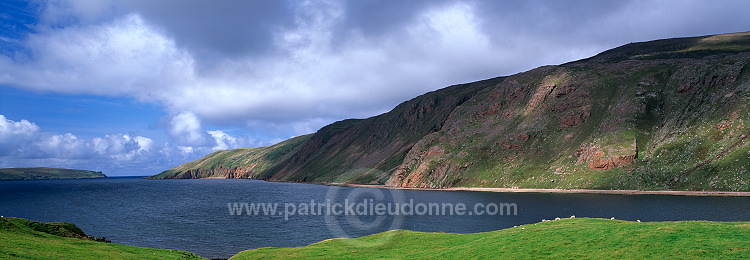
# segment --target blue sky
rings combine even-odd
[[[103,133],[111,133],[129,129],[128,133],[140,135],[151,135],[160,134],[158,122],[163,115],[162,108],[155,104],[139,102],[131,98],[121,97],[105,97],[86,95],[72,95],[34,92],[5,86],[0,91],[2,93],[0,109],[7,118],[33,118],[35,123],[43,129],[53,129],[57,132],[69,132],[85,138],[93,138],[99,136]]]
[[[291,137],[313,132],[330,122],[350,118],[364,118],[386,112],[399,103],[426,92],[451,85],[522,72],[542,65],[557,64],[588,57],[610,48],[637,41],[746,31],[750,30],[750,0],[695,1],[691,0],[583,1],[526,0],[522,1],[468,0],[356,0],[285,1],[279,0],[231,1],[167,0],[51,0],[47,1],[1,1],[0,6],[0,167],[59,167],[100,170],[109,175],[151,175],[220,149],[266,146]]]

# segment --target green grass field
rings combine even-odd
[[[480,259],[489,258],[512,259],[722,259],[750,259],[750,222],[718,222],[696,221],[668,222],[637,222],[603,219],[577,218],[567,219],[537,223],[491,232],[472,234],[426,233],[401,230],[396,230],[353,239],[331,239],[307,246],[294,248],[263,248],[245,251],[235,255],[232,259],[323,258],[348,259],[354,258],[427,259]]]
[[[431,233],[397,230],[352,239],[331,239],[303,247],[289,248],[263,248],[240,252],[231,259],[325,258],[343,259],[359,258],[440,259],[448,258],[553,259],[750,259],[750,222],[719,222],[697,221],[663,222],[637,222],[617,220],[582,218],[566,218],[558,220],[525,225],[491,232],[471,234]],[[16,218],[0,218],[0,258],[47,259],[203,259],[198,256],[185,251],[145,248],[86,240],[86,234],[71,223],[42,223]]]
[[[145,248],[112,243],[97,242],[86,239],[86,235],[73,224],[65,223],[43,223],[17,218],[9,218],[1,217],[0,222],[0,259],[10,258],[27,259],[204,259],[196,255],[188,252],[175,250]]]

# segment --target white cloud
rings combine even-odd
[[[153,146],[154,142],[152,139],[146,137],[138,136],[137,136],[132,139],[137,143],[138,147],[138,151],[151,151],[151,150]]]
[[[370,39],[353,31],[347,38],[336,37],[335,31],[345,19],[346,12],[339,2],[324,2],[301,3],[295,10],[293,26],[276,28],[273,34],[274,55],[252,55],[227,58],[200,69],[193,52],[177,45],[168,32],[159,29],[137,13],[128,13],[100,23],[76,24],[60,28],[51,27],[29,36],[25,45],[32,53],[26,57],[0,59],[0,83],[38,90],[83,94],[128,96],[164,105],[170,114],[178,114],[170,132],[181,145],[204,145],[207,138],[188,122],[179,123],[190,118],[242,127],[246,125],[283,125],[286,135],[307,134],[294,129],[314,130],[328,123],[344,118],[372,116],[386,111],[402,101],[437,88],[497,75],[491,67],[502,67],[503,59],[498,58],[497,50],[482,32],[473,7],[467,4],[442,5],[422,11],[417,18],[397,30],[378,39]],[[91,11],[73,1],[68,14],[92,17]],[[64,10],[62,2],[55,2],[56,9]]]
[[[18,121],[10,120],[0,113],[0,167],[68,167],[99,170],[121,174],[154,174],[185,162],[195,160],[211,152],[222,149],[247,148],[272,144],[268,142],[263,142],[247,136],[234,136],[223,130],[203,130],[198,119],[190,113],[182,113],[173,118],[173,131],[179,137],[185,137],[184,144],[157,141],[149,137],[126,134],[110,134],[89,139],[79,137],[71,133],[60,134],[44,131],[34,123],[24,119]]]
[[[38,148],[40,153],[52,158],[71,159],[84,159],[90,157],[90,144],[70,133],[49,136],[45,137],[42,137],[34,143]]]
[[[142,136],[132,136],[128,134],[111,134],[90,139],[81,138],[71,133],[60,134],[43,131],[35,124],[26,120],[14,121],[0,114],[0,167],[22,167],[26,166],[63,167],[76,167],[84,169],[92,169],[119,172],[123,171],[132,174],[141,167],[161,171],[186,161],[196,159],[211,151],[211,147],[175,147],[169,143],[161,143],[162,149],[157,151],[157,142],[150,138]],[[167,153],[171,150],[181,150],[183,153]],[[138,174],[154,174],[154,172],[141,172]]]
[[[150,153],[155,142],[150,138],[139,136],[132,137],[126,134],[113,134],[111,135],[107,135],[103,138],[97,137],[92,139],[93,150],[96,154],[114,159],[118,161],[126,161],[149,160],[152,155]]]
[[[183,156],[189,155],[195,153],[195,151],[194,147],[186,146],[176,146],[177,150],[181,152]]]
[[[23,145],[32,140],[33,136],[37,135],[40,129],[37,125],[26,120],[16,121],[8,119],[3,115],[0,115],[0,156],[4,155],[17,154],[21,153]]]
[[[40,128],[35,124],[30,122],[27,120],[15,121],[7,119],[4,115],[0,115],[0,140],[4,140],[14,138],[18,136],[29,136],[34,134],[39,131]]]
[[[667,11],[675,5],[661,1],[602,3],[573,2],[569,10],[564,8],[570,3],[543,2],[443,1],[400,3],[392,10],[408,10],[398,14],[408,17],[374,19],[373,14],[358,12],[356,7],[368,3],[330,1],[296,2],[289,6],[273,4],[246,5],[242,3],[221,4],[223,9],[233,10],[232,5],[256,12],[273,24],[264,24],[239,12],[212,15],[213,5],[183,5],[173,2],[152,3],[148,1],[60,1],[49,1],[37,31],[26,38],[23,45],[29,52],[19,52],[13,57],[0,56],[0,83],[29,89],[79,94],[126,96],[163,105],[170,115],[189,113],[201,121],[235,127],[257,126],[269,133],[284,127],[284,135],[300,135],[339,119],[368,117],[387,111],[399,103],[423,93],[449,85],[520,72],[537,66],[564,62],[592,55],[607,48],[628,42],[626,38],[644,34],[651,39],[670,31],[690,32],[700,23],[709,32],[718,18],[746,17],[730,6],[737,2],[679,4],[679,12]],[[206,145],[211,139],[197,127],[176,129],[174,123],[170,132],[181,145]],[[202,35],[186,34],[176,21],[191,19],[190,14],[205,16],[207,29],[190,22]],[[212,37],[246,43],[266,41],[268,46],[253,51],[228,43],[206,39]],[[730,23],[733,28],[750,24],[747,18],[737,18]],[[382,25],[389,29],[374,35],[369,30]],[[690,14],[700,15],[700,20],[692,19]],[[627,36],[611,36],[613,31]],[[273,13],[264,14],[262,7]],[[217,53],[207,58],[206,52]],[[356,16],[366,16],[360,22]],[[248,26],[256,29],[243,31]]]
[[[42,29],[39,33],[30,35],[24,42],[30,53],[19,52],[14,58],[0,59],[0,83],[9,84],[35,90],[53,91],[65,93],[131,96],[145,100],[154,100],[168,88],[179,87],[182,77],[189,77],[192,72],[192,62],[191,57],[176,48],[173,41],[149,26],[137,15],[133,14],[117,18],[107,23],[100,24],[71,26],[58,29],[52,28]]]
[[[223,150],[228,149],[231,147],[235,147],[237,143],[237,139],[227,134],[220,130],[217,130],[213,131],[208,131],[208,132],[214,139],[216,143],[216,146],[212,149],[219,150]]]
[[[239,137],[233,136],[221,130],[206,131],[214,140],[216,145],[211,149],[216,150],[222,150],[240,148],[256,147],[269,144],[258,141],[253,138],[247,137]]]
[[[197,116],[189,111],[184,113],[181,113],[175,116],[171,119],[169,133],[176,142],[177,144],[189,146],[205,146],[207,141],[202,128],[201,123]]]

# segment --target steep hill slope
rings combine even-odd
[[[441,89],[405,102],[386,114],[362,120],[346,120],[324,127],[252,178],[292,181],[321,182],[382,183],[392,186],[434,188],[458,186],[487,187],[624,189],[731,190],[750,190],[750,148],[748,123],[750,119],[750,32],[710,36],[670,39],[624,45],[590,58],[557,66],[545,66],[524,73]],[[182,171],[176,168],[170,174],[175,177]]]
[[[388,183],[395,186],[418,187],[479,186],[486,187],[648,189],[749,190],[750,164],[747,138],[748,106],[750,99],[750,33],[664,40],[626,45],[603,53],[590,59],[557,66],[544,67],[509,77],[502,83],[487,89],[453,112],[451,120],[439,131],[423,138],[412,150]]]

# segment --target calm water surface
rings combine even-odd
[[[551,194],[537,193],[505,193],[393,190],[365,188],[347,188],[295,183],[277,183],[254,180],[155,180],[116,177],[103,179],[0,182],[0,215],[25,218],[37,221],[61,221],[74,223],[90,235],[103,236],[117,243],[137,246],[186,250],[205,257],[228,257],[244,250],[262,247],[282,247],[301,246],[336,237],[355,237],[393,229],[433,232],[470,233],[491,231],[553,218],[574,216],[649,221],[706,220],[721,221],[750,221],[750,197],[707,197],[652,195]],[[283,212],[311,202],[326,203],[397,202],[415,205],[433,203],[452,205],[465,204],[469,213],[476,204],[513,203],[517,204],[517,215],[433,215],[387,216],[324,216],[308,211],[306,215],[283,216]],[[278,215],[264,215],[230,214],[229,203],[278,203]]]

